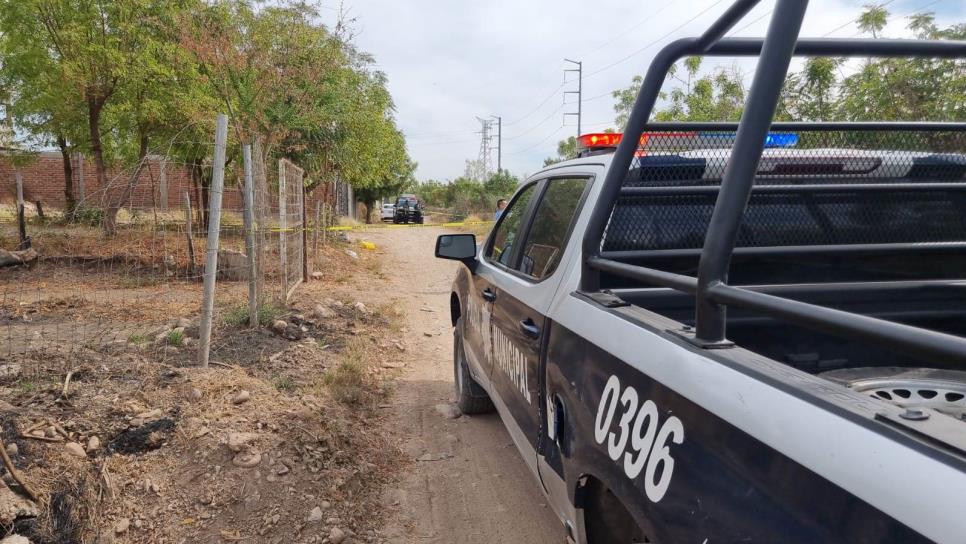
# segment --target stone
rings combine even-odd
[[[321,304],[317,304],[313,311],[313,316],[319,319],[331,319],[336,317],[336,312],[329,308]]]
[[[27,264],[37,259],[39,255],[34,249],[28,249],[20,251],[9,251],[0,249],[0,267],[13,266]]]
[[[243,281],[250,279],[250,265],[248,256],[243,253],[237,251],[225,249],[219,249],[218,253],[217,270],[217,278],[221,280],[232,281]]]
[[[352,307],[356,309],[356,310],[363,313],[367,313],[369,311],[368,310],[364,303],[360,302],[355,302]]]
[[[316,280],[320,280],[324,277],[323,276],[322,272],[318,271],[314,271],[310,274],[311,278]]]
[[[9,527],[17,519],[38,517],[39,513],[37,505],[31,501],[10,490],[8,486],[0,484],[0,525]]]
[[[329,501],[323,500],[320,505],[320,506],[323,510],[327,510],[331,508],[331,504]]]
[[[328,537],[330,544],[341,544],[345,540],[347,535],[344,531],[337,527],[333,527],[330,531]]]
[[[91,436],[88,440],[87,447],[86,449],[88,453],[93,453],[99,450],[101,445],[100,438],[96,436]]]
[[[289,325],[288,321],[282,320],[276,320],[273,324],[272,329],[279,333],[283,333]]]
[[[183,318],[179,318],[176,324],[176,327],[183,329],[182,330],[186,329],[192,325],[192,321],[190,319],[182,317]]]
[[[242,432],[228,432],[226,443],[230,450],[237,453],[247,449],[248,446],[258,438],[258,435],[254,433]]]
[[[276,475],[282,476],[289,473],[290,469],[286,465],[282,464],[276,469]]]
[[[1,399],[0,400],[0,413],[13,412],[18,412],[19,410],[17,407]]]
[[[322,521],[324,515],[320,507],[316,506],[310,512],[306,518],[306,523],[318,523]]]
[[[67,442],[64,447],[67,453],[73,456],[81,458],[87,458],[87,454],[82,445],[76,442]]]
[[[116,534],[123,534],[129,530],[130,524],[130,520],[127,518],[122,518],[114,525],[114,530]]]
[[[254,468],[260,464],[262,457],[260,453],[256,450],[251,450],[239,453],[232,459],[232,464],[241,468]]]
[[[448,419],[455,419],[459,418],[462,414],[458,408],[453,404],[445,403],[435,405],[435,410]]]
[[[358,259],[359,257],[357,253],[356,252],[346,248],[345,252],[347,255],[353,259]]]
[[[246,402],[250,400],[251,396],[250,392],[246,390],[240,390],[232,399],[232,404],[238,405]]]
[[[190,401],[196,402],[201,400],[203,396],[202,392],[199,388],[192,387],[188,392],[187,396]]]
[[[31,541],[26,537],[19,535],[14,534],[6,537],[0,540],[0,544],[31,544]]]
[[[15,443],[12,442],[6,445],[6,449],[7,455],[12,457],[18,455],[19,451],[19,446]]]

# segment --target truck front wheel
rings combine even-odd
[[[457,406],[462,413],[471,415],[491,412],[494,408],[493,403],[486,392],[472,377],[468,368],[464,350],[462,330],[463,320],[461,316],[457,321],[454,331],[454,376]]]

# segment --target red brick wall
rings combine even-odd
[[[22,168],[25,200],[32,202],[39,200],[47,208],[62,209],[65,203],[63,162],[60,153],[45,152],[40,155],[37,160]],[[75,198],[80,199],[80,176],[83,169],[85,201],[96,207],[103,206],[110,195],[113,201],[128,181],[129,171],[113,170],[108,173],[108,186],[106,190],[98,185],[93,161],[85,157],[82,168],[77,159],[73,162],[73,186]],[[150,158],[148,167],[143,169],[127,207],[139,209],[152,209],[156,206],[162,208],[160,185],[161,175],[161,159]],[[178,209],[183,207],[185,190],[189,191],[193,207],[198,205],[188,168],[183,165],[169,162],[164,166],[167,182],[167,208]],[[16,199],[16,189],[13,165],[6,157],[0,155],[0,202],[14,203]],[[223,197],[223,208],[241,210],[243,205],[242,195],[235,179],[228,179],[234,174],[228,173],[226,177],[226,187]]]

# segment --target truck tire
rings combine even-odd
[[[486,392],[470,375],[465,356],[462,334],[463,319],[459,318],[454,329],[454,377],[457,405],[462,413],[471,415],[492,412],[494,409],[494,405]]]

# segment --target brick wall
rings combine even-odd
[[[198,204],[188,168],[181,164],[167,162],[163,167],[167,188],[165,200],[162,189],[162,161],[160,157],[152,157],[147,167],[143,169],[127,207],[139,209],[165,208],[178,209],[183,207],[185,190],[189,192],[194,207]],[[47,208],[62,209],[65,203],[63,160],[58,152],[44,152],[39,155],[36,161],[22,168],[25,201],[34,202],[39,201]],[[73,159],[73,186],[75,199],[89,202],[92,206],[99,207],[104,205],[108,196],[115,198],[128,181],[129,172],[114,170],[108,173],[108,188],[99,187],[93,162],[78,155]],[[0,202],[13,203],[16,199],[14,169],[7,157],[0,155]],[[226,173],[226,187],[223,197],[223,208],[241,210],[243,205],[242,194],[235,179],[228,179],[232,174]]]

